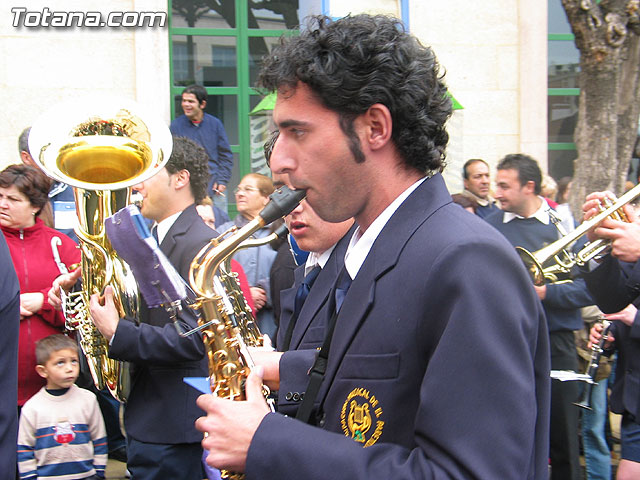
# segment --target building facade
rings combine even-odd
[[[219,117],[224,123],[236,159],[231,188],[246,172],[265,171],[261,145],[270,127],[268,109],[255,112],[263,97],[253,87],[261,58],[283,34],[288,34],[308,14],[323,13],[336,17],[362,12],[396,15],[424,44],[432,46],[446,74],[445,80],[453,96],[464,107],[456,111],[450,123],[451,142],[445,176],[452,192],[461,190],[460,166],[469,158],[483,158],[493,165],[506,153],[521,152],[533,155],[545,169],[554,155],[548,139],[548,73],[548,12],[558,15],[559,0],[490,0],[472,5],[464,0],[353,0],[341,3],[335,0],[281,0],[279,11],[252,8],[253,3],[242,0],[64,0],[31,0],[26,7],[12,0],[0,10],[0,31],[5,66],[0,74],[4,129],[0,133],[1,165],[19,162],[17,140],[22,129],[32,124],[42,111],[65,99],[111,95],[133,99],[168,123],[181,112],[179,98],[183,86],[194,82],[206,85],[209,95],[207,111]],[[574,113],[572,102],[554,102],[550,121]],[[160,17],[148,17],[156,23],[140,24],[141,13],[165,15],[166,22],[160,26]],[[571,66],[553,65],[556,80],[569,72]],[[90,23],[97,18],[112,21],[113,27]],[[77,26],[80,15],[85,14],[84,26]],[[560,160],[571,163],[565,152]]]

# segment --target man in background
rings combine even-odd
[[[542,173],[536,161],[526,154],[512,154],[504,157],[498,165],[496,179],[496,199],[500,202],[502,210],[484,219],[503,234],[514,247],[519,246],[533,253],[563,236],[556,226],[561,220],[541,195]],[[546,314],[551,353],[551,369],[564,370],[578,371],[578,359],[573,332],[581,329],[583,325],[580,308],[594,304],[583,280],[579,278],[555,283],[548,283],[533,287],[538,295]],[[550,456],[553,480],[580,480],[582,476],[579,460],[579,408],[573,404],[579,398],[579,386],[577,381],[561,381],[554,378],[551,389]]]
[[[5,472],[6,478],[11,478],[16,470],[16,448],[18,427],[17,404],[18,343],[20,314],[20,289],[18,280],[4,235],[0,231],[0,263],[3,267],[3,273],[0,277],[0,327],[2,331],[0,338],[0,359],[2,366],[0,373],[0,472]]]
[[[499,209],[490,193],[490,173],[489,166],[483,159],[470,159],[463,165],[463,177],[464,189],[462,194],[476,203],[475,213],[482,218],[484,218],[493,213],[499,211]]]
[[[204,147],[209,157],[209,172],[210,176],[207,191],[208,195],[213,199],[214,204],[225,212],[227,211],[227,200],[225,192],[230,179],[233,165],[233,157],[222,121],[212,115],[204,112],[207,104],[207,93],[205,87],[198,85],[190,85],[183,90],[181,103],[184,114],[173,120],[170,125],[170,129],[173,135],[189,138]]]

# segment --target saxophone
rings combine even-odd
[[[95,293],[101,294],[108,284],[114,288],[114,297],[119,316],[137,319],[139,304],[138,287],[128,264],[121,259],[112,247],[106,235],[104,223],[105,219],[131,202],[131,186],[148,179],[164,167],[172,149],[172,140],[168,127],[163,123],[136,113],[138,106],[120,101],[94,99],[89,101],[59,105],[43,114],[33,126],[29,136],[29,146],[38,166],[49,176],[73,187],[78,221],[75,232],[79,239],[81,251],[82,288],[69,294],[63,292],[62,301],[67,330],[75,331],[95,385],[100,390],[107,388],[116,399],[125,402],[129,387],[128,363],[109,358],[107,341],[94,325],[89,312],[89,297]]]
[[[292,211],[305,196],[304,190],[290,190],[285,186],[270,195],[271,200],[256,218],[224,240],[214,239],[197,254],[190,266],[189,281],[198,298],[194,306],[201,312],[198,330],[202,332],[208,363],[210,387],[213,394],[219,397],[235,400],[245,400],[244,383],[254,365],[248,347],[262,345],[262,338],[243,297],[234,274],[230,273],[230,257],[236,250],[266,243],[266,239],[261,239],[259,243],[246,240],[257,230]],[[243,479],[245,475],[222,470],[221,474],[222,478],[236,480]],[[263,392],[266,396],[270,393],[265,386]]]

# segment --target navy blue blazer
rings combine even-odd
[[[611,327],[611,332],[615,338],[615,347],[618,351],[618,359],[616,366],[615,378],[610,398],[611,410],[616,413],[621,414],[627,412],[634,416],[636,422],[640,422],[640,312],[638,312],[632,325],[628,326],[618,321],[614,321]],[[590,272],[585,274],[586,283],[599,308],[606,313],[615,313],[625,308],[629,303],[633,303],[637,306],[640,299],[640,261],[634,264],[622,263],[609,255],[603,259],[602,264]]]
[[[337,277],[344,265],[344,256],[356,226],[354,224],[337,243],[326,263],[316,279],[302,308],[292,334],[289,350],[302,349],[313,349],[318,348],[322,345],[325,334],[325,317],[321,313],[321,308],[326,307],[330,292],[336,281]],[[281,314],[276,345],[278,351],[283,343],[285,334],[294,312],[295,298],[297,290],[304,278],[305,265],[301,265],[294,271],[294,287],[281,291]]]
[[[201,335],[192,335],[184,338],[179,336],[169,316],[163,308],[149,308],[142,302],[139,325],[122,319],[119,323],[109,353],[111,357],[131,362],[131,389],[125,410],[125,427],[128,435],[141,442],[166,444],[197,443],[202,440],[202,434],[195,429],[194,421],[204,413],[196,405],[196,398],[200,395],[197,390],[183,382],[183,377],[197,377],[208,376],[208,367]],[[191,261],[203,246],[218,234],[201,220],[193,204],[182,212],[161,243],[160,248],[183,278],[187,280]],[[198,321],[189,310],[185,309],[181,316],[182,328],[186,330],[196,327]]]
[[[507,241],[481,219],[454,205],[439,173],[421,184],[401,205],[383,229],[349,289],[337,319],[325,379],[318,396],[321,407],[317,428],[277,413],[267,414],[253,437],[246,464],[247,479],[326,479],[328,467],[332,479],[423,478],[546,479],[548,474],[549,410],[550,393],[548,336],[544,313],[523,265]],[[281,382],[290,372],[280,363]],[[309,367],[300,362],[298,372]]]
[[[0,374],[0,472],[14,472],[16,463],[16,447],[18,426],[17,411],[17,386],[18,352],[20,289],[19,283],[4,235],[0,231],[0,262],[4,271],[0,277],[0,327],[2,331],[0,338],[0,359],[2,367]],[[5,474],[10,477],[10,473]]]

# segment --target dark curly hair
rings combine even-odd
[[[451,101],[447,94],[438,63],[432,50],[407,33],[397,19],[385,16],[355,15],[333,21],[325,16],[314,16],[307,19],[307,24],[299,36],[283,38],[265,59],[258,80],[258,86],[268,92],[275,91],[281,93],[295,89],[299,81],[308,85],[325,107],[339,114],[341,128],[350,139],[351,149],[357,161],[365,160],[352,125],[356,117],[366,112],[373,104],[381,103],[390,110],[393,122],[392,139],[407,165],[425,173],[438,171],[443,168],[448,135],[444,126],[452,111]]]
[[[165,167],[171,175],[181,170],[187,170],[190,174],[190,189],[197,205],[206,197],[209,178],[209,167],[208,169],[209,156],[204,148],[192,140],[185,137],[173,137],[173,148],[170,158]]]
[[[7,167],[0,174],[0,187],[5,188],[15,185],[18,190],[28,198],[32,206],[39,208],[38,215],[48,200],[48,194],[53,181],[40,170],[36,168],[22,164],[15,164]]]
[[[540,168],[536,160],[535,160],[529,155],[519,153],[517,154],[508,154],[498,163],[497,170],[505,170],[512,169],[517,171],[520,185],[522,186],[526,185],[529,181],[533,181],[535,184],[534,193],[539,196],[541,192],[542,176]]]

